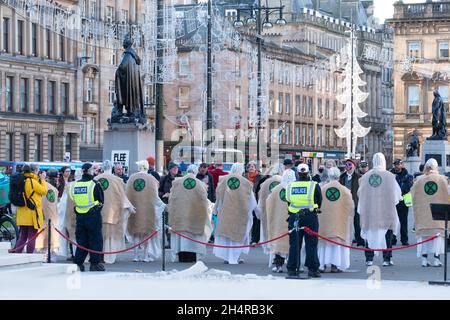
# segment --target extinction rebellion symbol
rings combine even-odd
[[[279,185],[279,182],[276,181],[272,182],[269,186],[269,192],[273,192],[272,191],[277,185]]]
[[[280,199],[285,202],[287,202],[286,199],[286,189],[284,188],[280,190],[279,195]]]
[[[333,202],[338,200],[340,197],[340,192],[337,188],[333,187],[330,187],[326,192],[326,197],[328,200]]]
[[[109,187],[109,181],[107,179],[103,178],[99,179],[98,182],[99,182],[101,187],[103,190],[104,191],[108,189]]]
[[[376,188],[380,186],[382,182],[382,177],[377,174],[372,174],[369,179],[369,183],[372,187]]]
[[[437,184],[431,180],[424,185],[424,190],[427,195],[433,195],[437,192],[438,188]]]
[[[53,190],[49,190],[47,194],[47,200],[52,203],[55,202],[55,192]]]
[[[142,191],[145,187],[145,180],[141,179],[136,179],[133,184],[134,189],[138,192]]]
[[[229,179],[227,183],[229,188],[232,190],[235,190],[239,188],[240,184],[240,183],[239,179],[238,179],[234,177],[233,177]]]
[[[187,178],[183,183],[184,187],[188,190],[190,190],[194,188],[195,188],[196,184],[196,181],[195,180],[191,178]]]

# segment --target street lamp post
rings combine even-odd
[[[265,6],[261,6],[261,0],[258,0],[258,6],[250,5],[250,8],[237,8],[237,19],[234,23],[234,27],[244,27],[244,22],[240,19],[241,15],[241,12],[250,12],[250,17],[246,19],[246,25],[256,25],[257,59],[257,121],[256,126],[257,148],[257,163],[261,169],[260,144],[261,118],[262,98],[262,41],[262,28],[270,28],[274,26],[270,21],[270,15],[274,13],[279,13],[279,17],[276,21],[276,25],[285,25],[286,21],[283,17],[283,10],[284,6],[280,3],[280,7],[269,7],[267,1]],[[262,12],[264,12],[264,23],[262,20]],[[255,18],[254,12],[256,12],[256,16]],[[246,155],[247,158],[250,155]]]

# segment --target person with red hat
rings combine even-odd
[[[148,174],[150,174],[158,180],[158,183],[161,179],[161,178],[159,174],[155,170],[155,164],[156,162],[154,157],[150,156],[146,159],[149,165]]]
[[[346,159],[345,164],[345,172],[340,175],[339,181],[342,185],[346,186],[351,192],[354,203],[355,212],[354,217],[354,240],[358,246],[364,246],[365,242],[361,236],[360,217],[356,209],[358,206],[358,197],[357,193],[359,188],[359,179],[361,176],[356,170],[357,165],[354,159]]]

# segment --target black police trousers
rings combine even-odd
[[[300,252],[302,246],[303,238],[305,238],[306,254],[305,266],[311,271],[317,271],[320,265],[317,251],[318,249],[318,238],[309,234],[302,230],[298,232],[300,237],[299,242],[300,248],[298,248],[298,240],[297,233],[294,229],[289,235],[289,254],[287,266],[288,271],[295,271],[301,267],[298,264],[298,252]],[[303,210],[298,213],[289,215],[288,224],[289,230],[292,230],[297,219],[299,219],[299,227],[307,227],[316,232],[318,232],[319,224],[317,213]]]
[[[93,208],[88,213],[82,214],[77,214],[76,219],[76,230],[75,234],[77,243],[82,246],[92,250],[103,251],[102,219],[101,212],[101,208]],[[82,265],[87,257],[88,251],[78,248],[76,250],[74,262],[78,265]],[[94,253],[90,253],[90,263],[93,265],[100,263],[102,255]]]

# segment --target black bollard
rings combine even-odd
[[[47,238],[48,246],[48,250],[47,263],[51,263],[51,219],[49,219],[48,222],[48,240]]]
[[[164,210],[162,217],[162,230],[161,228],[162,236],[162,271],[165,271],[165,216],[166,212]]]

